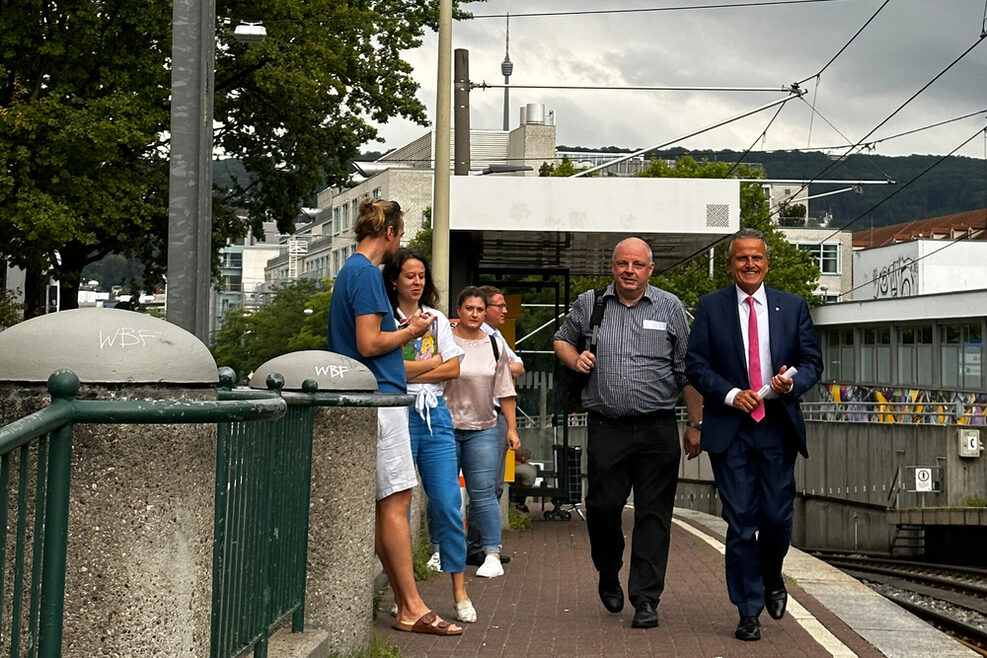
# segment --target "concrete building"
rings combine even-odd
[[[786,239],[800,250],[810,253],[816,261],[820,270],[820,275],[814,295],[825,303],[830,303],[853,298],[853,269],[854,265],[852,244],[853,234],[849,231],[842,231],[827,227],[779,227]]]
[[[855,289],[854,299],[884,299],[925,295],[982,288],[987,280],[987,242],[981,241],[918,239],[877,248],[856,251],[853,255],[853,285]]]

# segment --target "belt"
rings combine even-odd
[[[622,422],[631,423],[662,418],[675,418],[675,409],[660,409],[655,411],[643,414],[632,414],[617,416],[609,416],[603,413],[597,411],[589,410],[588,414],[610,422]]]

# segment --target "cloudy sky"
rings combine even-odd
[[[987,148],[984,132],[987,102],[987,39],[983,39],[985,0],[792,0],[785,4],[774,0],[492,0],[464,4],[477,18],[453,23],[453,48],[469,49],[471,81],[500,84],[505,45],[505,13],[510,12],[510,57],[515,66],[511,84],[601,86],[779,88],[801,81],[805,96],[788,101],[769,127],[778,106],[688,139],[681,137],[789,95],[781,92],[629,91],[514,89],[511,93],[511,128],[516,127],[521,104],[536,102],[556,112],[558,144],[642,148],[674,141],[674,147],[746,149],[756,142],[755,150],[834,147],[860,141],[877,142],[871,152],[884,155],[946,154],[973,137],[957,154],[984,159]],[[431,33],[421,48],[406,54],[421,87],[418,95],[434,118],[437,38]],[[503,89],[471,92],[472,128],[500,129],[503,115]],[[423,128],[402,120],[381,126],[382,142],[369,148],[394,148],[424,133]],[[524,16],[533,13],[594,11],[605,10],[660,9],[656,11],[580,15]],[[972,46],[970,52],[888,121],[889,116]],[[901,137],[885,138],[979,111],[971,117]],[[838,57],[839,52],[873,15],[873,19]]]

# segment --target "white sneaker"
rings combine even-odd
[[[390,613],[392,617],[396,617],[398,613],[398,608],[397,603],[393,604],[391,608]]]
[[[477,619],[477,615],[474,607],[469,599],[467,599],[456,603],[457,616],[456,617],[458,621],[466,623],[474,623]]]
[[[504,571],[499,556],[494,554],[488,554],[485,559],[482,565],[477,569],[476,574],[479,577],[492,578],[504,575]]]
[[[426,566],[429,571],[438,572],[442,572],[440,556],[439,552],[435,551],[427,562]]]

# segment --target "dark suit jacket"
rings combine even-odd
[[[699,301],[690,334],[686,364],[687,377],[704,398],[703,423],[701,445],[704,450],[715,453],[724,451],[737,433],[743,420],[750,416],[723,403],[727,394],[732,388],[749,389],[745,350],[740,327],[740,316],[735,285],[703,296]],[[799,451],[806,457],[805,424],[799,404],[800,397],[817,383],[822,371],[822,358],[807,305],[801,297],[765,286],[768,310],[771,362],[774,374],[783,365],[797,368],[792,390],[781,397],[799,443]]]

